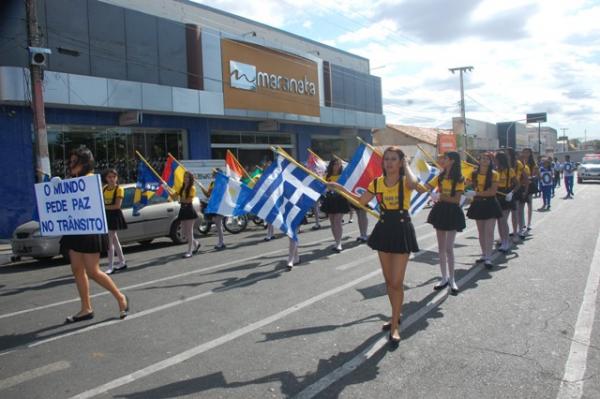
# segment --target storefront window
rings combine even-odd
[[[356,140],[346,138],[334,137],[320,136],[314,137],[311,140],[311,149],[321,157],[326,160],[332,159],[334,155],[342,158],[346,160],[351,156],[353,151],[356,147]]]
[[[71,150],[83,145],[90,149],[94,154],[96,162],[96,171],[100,172],[107,168],[114,168],[118,171],[121,183],[134,182],[136,178],[137,165],[139,158],[135,155],[135,151],[139,151],[160,174],[168,153],[172,154],[179,159],[183,159],[185,131],[176,129],[152,129],[138,128],[48,125],[48,138],[49,152],[51,161],[52,175],[63,176],[68,175],[67,162]]]
[[[212,159],[224,159],[227,150],[231,150],[243,166],[248,170],[252,170],[257,166],[262,167],[267,163],[274,159],[273,152],[270,148],[275,145],[280,146],[290,153],[295,156],[294,135],[287,133],[239,132],[213,132],[211,136],[212,147],[211,152]]]

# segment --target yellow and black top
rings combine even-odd
[[[325,180],[328,182],[337,182],[340,176],[341,175],[332,175],[328,177],[327,176]]]
[[[186,196],[186,191],[182,186],[182,188],[179,193],[180,199],[180,201],[193,200],[197,193],[195,185],[190,186],[189,195]]]
[[[406,177],[403,177],[403,201],[402,208],[399,207],[399,198],[400,194],[399,185],[400,181],[391,187],[385,186],[385,178],[382,176],[373,180],[369,185],[367,189],[371,194],[375,195],[381,207],[386,210],[397,210],[402,209],[407,211],[410,207],[410,202],[412,190],[407,185]]]
[[[451,197],[453,181],[447,178],[443,178],[440,188],[439,180],[439,176],[440,175],[436,176],[427,183],[430,187],[438,187],[440,193]],[[455,193],[461,192],[465,192],[465,185],[464,180],[456,182],[455,189]]]
[[[478,174],[477,177],[477,182],[474,188],[476,192],[481,192],[485,191],[486,174]],[[491,184],[496,183],[498,183],[499,179],[499,175],[497,171],[492,171],[492,180]]]
[[[116,203],[116,199],[119,198],[123,199],[124,197],[124,189],[121,187],[117,185],[111,189],[108,185],[103,186],[103,190],[104,204],[107,205],[113,205]]]
[[[499,178],[498,183],[498,188],[504,190],[512,188],[512,185],[513,179],[516,175],[515,174],[515,170],[511,168],[502,171],[498,171]]]

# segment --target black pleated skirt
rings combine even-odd
[[[498,201],[495,196],[493,197],[475,197],[467,213],[467,217],[471,219],[478,220],[496,219],[502,217],[502,210]]]
[[[195,219],[199,216],[198,215],[193,206],[193,204],[189,203],[181,203],[179,212],[178,216],[178,220],[188,220]]]
[[[341,214],[350,212],[349,202],[340,194],[333,192],[327,192],[324,196],[322,200],[321,211],[330,214]]]
[[[507,201],[505,196],[507,194],[512,190],[508,189],[498,189],[498,192],[501,192],[505,194],[505,195],[499,194],[495,195],[499,203],[502,210],[512,210],[516,209],[516,206],[515,197],[513,194],[513,199],[510,200],[512,201]]]
[[[538,178],[532,178],[529,184],[528,194],[536,194],[540,192],[539,190],[538,183]]]
[[[375,250],[390,253],[410,253],[419,251],[415,230],[407,211],[382,211],[380,219],[375,226],[368,240],[368,246]]]
[[[122,230],[127,229],[127,224],[124,217],[121,209],[116,209],[114,210],[106,210],[107,224],[109,230]]]
[[[466,223],[464,213],[458,204],[447,202],[440,202],[435,203],[428,216],[427,223],[432,224],[435,229],[446,231],[457,231],[459,232],[465,229]]]
[[[106,252],[108,248],[108,238],[106,234],[89,234],[87,235],[66,235],[61,238],[60,243],[61,252],[67,253],[71,250],[82,253],[99,253]]]

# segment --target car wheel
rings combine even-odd
[[[45,256],[41,257],[40,256],[36,257],[32,257],[36,260],[39,261],[47,261],[52,259],[54,257],[50,256]]]
[[[169,235],[174,244],[182,244],[186,242],[187,242],[186,238],[183,231],[183,227],[179,220],[175,220],[177,221],[174,221],[171,227]]]
[[[151,244],[153,241],[153,239],[148,239],[146,240],[138,241],[139,244],[143,246],[147,246]]]

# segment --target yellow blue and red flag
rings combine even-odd
[[[171,154],[169,154],[162,173],[162,178],[175,192],[179,192],[183,184],[184,179],[185,169]],[[161,185],[157,191],[157,195],[167,195],[166,191]]]

